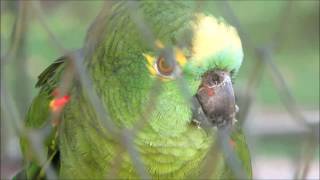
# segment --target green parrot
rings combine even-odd
[[[219,146],[217,139],[220,129],[230,129],[230,147],[246,178],[252,178],[250,156],[243,133],[235,120],[237,109],[232,83],[242,63],[243,55],[241,41],[236,30],[222,19],[215,18],[210,11],[197,9],[194,3],[187,1],[142,1],[136,2],[127,1],[123,2],[114,2],[110,8],[103,10],[89,29],[84,47],[73,55],[65,56],[57,60],[40,75],[36,86],[41,89],[34,99],[27,114],[25,124],[26,128],[35,130],[50,127],[43,144],[47,155],[45,162],[41,162],[34,152],[30,140],[25,137],[21,137],[21,146],[25,161],[25,168],[17,174],[16,179],[45,179],[49,166],[53,168],[61,179],[102,179],[125,178],[179,179],[200,178],[227,179],[238,178],[232,164],[228,161],[229,155],[213,149]],[[79,56],[83,59],[82,63],[91,80],[91,85],[100,100],[104,115],[99,114],[90,98],[87,87],[76,72],[64,95],[61,91],[61,83],[67,73],[77,66],[70,56]],[[128,130],[130,138],[124,141],[125,134],[115,135],[116,130]],[[60,116],[53,119],[49,117],[58,111]],[[108,127],[104,122],[112,124],[112,128]]]

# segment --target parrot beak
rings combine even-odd
[[[203,112],[211,125],[219,127],[232,123],[235,118],[235,116],[237,109],[235,102],[235,98],[231,79],[229,73],[225,71],[219,70],[214,70],[205,73],[202,77],[202,81],[194,98],[198,102],[202,109],[201,112]]]

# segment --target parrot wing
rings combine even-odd
[[[235,154],[236,158],[240,161],[241,170],[245,173],[245,177],[249,179],[252,179],[252,174],[251,159],[249,150],[248,146],[246,142],[245,136],[239,124],[237,122],[232,128],[230,136],[230,146]],[[221,173],[220,178],[223,179],[237,179],[232,169],[225,160],[224,167],[223,165],[219,171]]]
[[[241,165],[246,175],[249,179],[252,179],[252,175],[251,158],[249,150],[246,139],[241,127],[240,128],[240,124],[236,124],[231,134],[231,139],[234,143],[233,144],[234,150],[241,163]]]
[[[26,135],[22,135],[20,139],[20,143],[21,149],[24,159],[26,162],[26,166],[19,172],[16,175],[13,179],[44,179],[45,177],[46,170],[49,164],[53,167],[58,170],[59,168],[59,163],[58,134],[57,127],[45,126],[49,123],[51,115],[50,104],[54,98],[54,93],[55,89],[59,86],[60,79],[63,73],[68,56],[63,56],[57,60],[48,67],[39,75],[38,80],[36,87],[40,89],[38,95],[34,98],[26,116],[24,126],[29,129],[44,131],[44,135],[42,145],[43,149],[47,156],[45,162],[40,163],[35,151],[37,147],[34,148],[31,144],[30,137]]]

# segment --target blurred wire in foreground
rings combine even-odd
[[[311,124],[309,122],[303,115],[301,110],[298,106],[283,76],[277,66],[274,60],[275,51],[279,52],[284,40],[288,20],[291,16],[293,0],[283,4],[283,7],[278,19],[278,28],[275,28],[275,32],[271,42],[266,42],[263,46],[254,45],[248,34],[242,26],[240,21],[233,11],[228,1],[223,1],[223,8],[226,16],[236,26],[239,31],[244,43],[254,50],[257,58],[251,74],[248,79],[245,93],[245,97],[243,97],[243,103],[239,106],[245,110],[239,114],[240,122],[243,123],[246,119],[250,108],[252,97],[262,77],[262,70],[268,68],[269,72],[276,87],[282,102],[286,108],[292,119],[294,121],[300,125],[309,129],[305,137],[308,155],[301,153],[304,166],[300,168],[297,168],[297,171],[294,176],[294,179],[305,179],[308,171],[309,171],[311,161],[314,157],[319,139],[319,121],[317,125]],[[301,176],[298,171],[302,168]],[[300,151],[304,152],[303,147]]]

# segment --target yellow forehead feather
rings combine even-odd
[[[146,61],[147,61],[148,64],[146,66],[148,69],[151,75],[156,75],[156,71],[153,66],[154,62],[154,57],[148,54],[144,53],[143,52],[143,56],[144,56]]]
[[[175,50],[176,59],[180,66],[182,67],[186,64],[187,60],[187,59],[183,53],[181,49],[177,48]]]
[[[222,51],[227,48],[242,49],[241,41],[235,29],[231,26],[225,24],[219,21],[212,16],[206,16],[202,14],[197,14],[197,22],[193,26],[194,34],[192,44],[192,56],[198,64],[202,62],[200,61],[207,57],[212,56]]]

